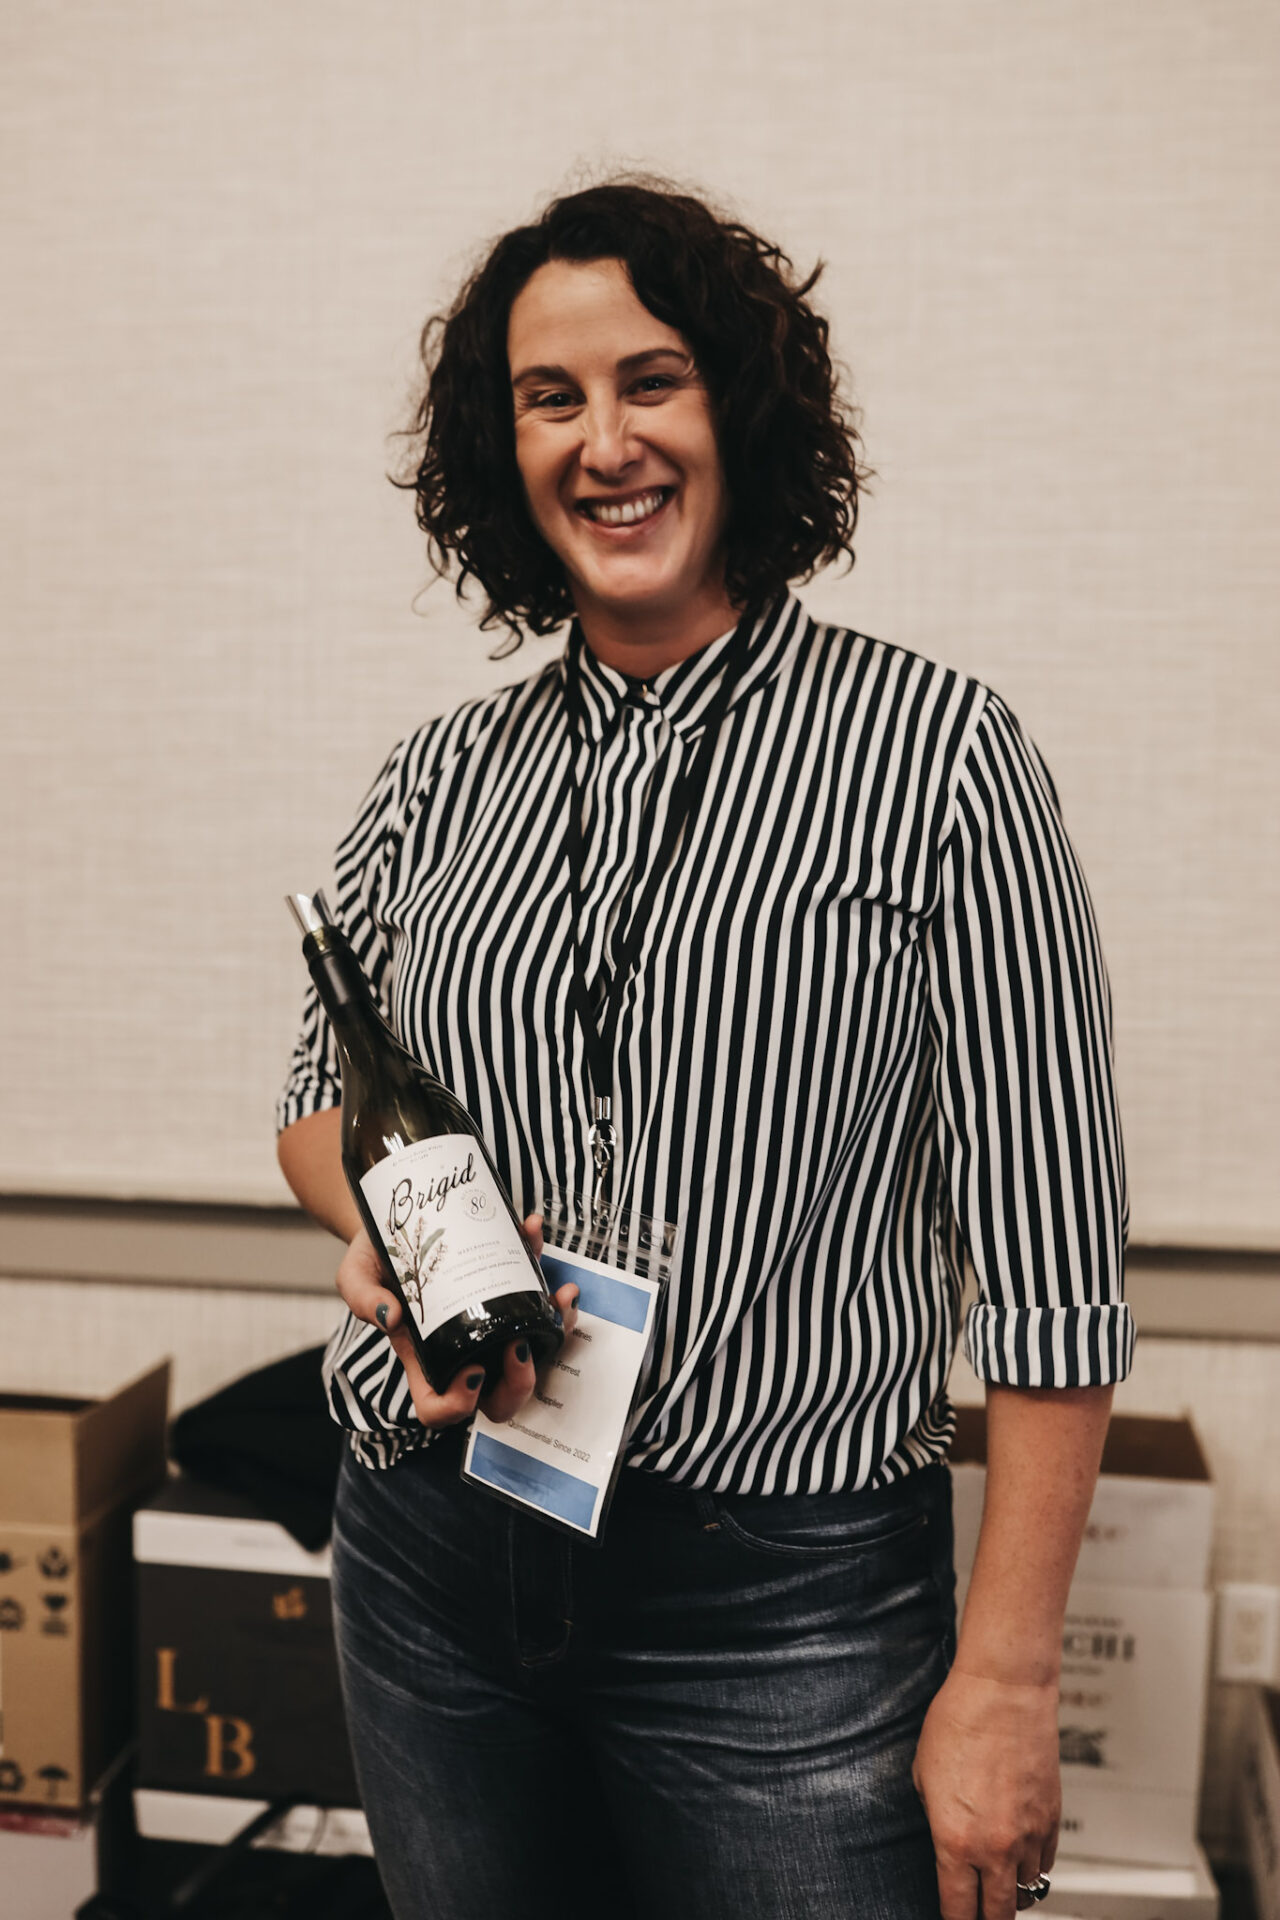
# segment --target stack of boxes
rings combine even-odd
[[[1045,1910],[1104,1920],[1214,1920],[1218,1896],[1195,1835],[1208,1678],[1212,1604],[1208,1587],[1214,1494],[1202,1452],[1189,1421],[1117,1416],[1112,1423],[1065,1616],[1060,1714],[1063,1815],[1053,1898]],[[956,1561],[961,1600],[977,1544],[985,1485],[985,1421],[980,1409],[960,1409],[952,1462],[956,1525]]]
[[[132,1722],[131,1508],[164,1477],[169,1368],[167,1362],[108,1398],[93,1400],[22,1394],[0,1394],[0,1805],[34,1806],[50,1812],[82,1807],[96,1781],[128,1738]]]
[[[98,1863],[105,1841],[100,1795],[122,1758],[134,1724],[130,1515],[137,1500],[164,1479],[169,1367],[167,1361],[115,1393],[96,1399],[0,1392],[0,1882],[9,1910],[27,1920],[55,1914],[60,1920],[98,1884]]]

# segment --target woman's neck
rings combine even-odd
[[[615,610],[595,605],[577,610],[586,645],[600,662],[633,679],[648,679],[700,651],[736,625],[741,613],[721,590],[682,607],[678,614],[643,614],[621,618]]]

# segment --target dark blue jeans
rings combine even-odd
[[[625,1471],[599,1550],[554,1531],[458,1481],[460,1445],[452,1435],[383,1473],[344,1463],[336,1510],[333,1575],[340,1658],[358,1776],[379,1864],[397,1920],[869,1920],[938,1920],[933,1848],[909,1772],[921,1721],[948,1667],[954,1632],[949,1473],[932,1466],[879,1493],[763,1497],[691,1494]]]

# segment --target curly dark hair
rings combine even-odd
[[[552,200],[537,221],[502,235],[465,283],[449,311],[429,318],[420,338],[426,385],[407,435],[415,452],[394,484],[416,493],[416,514],[435,573],[447,576],[457,555],[459,599],[472,576],[489,596],[481,629],[503,622],[519,644],[523,629],[544,635],[571,618],[573,607],[565,570],[530,517],[517,465],[507,335],[512,303],[535,271],[549,261],[620,260],[642,305],[686,339],[709,394],[728,494],[725,582],[729,599],[740,608],[761,604],[845,552],[852,566],[859,491],[871,472],[860,464],[856,411],[842,407],[828,344],[828,324],[806,301],[824,263],[797,284],[790,259],[779,247],[666,181],[630,174]]]

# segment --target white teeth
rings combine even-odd
[[[659,509],[665,500],[666,492],[660,489],[643,496],[639,500],[618,504],[599,502],[584,503],[584,510],[590,518],[607,525],[622,525],[631,524],[649,517]]]

